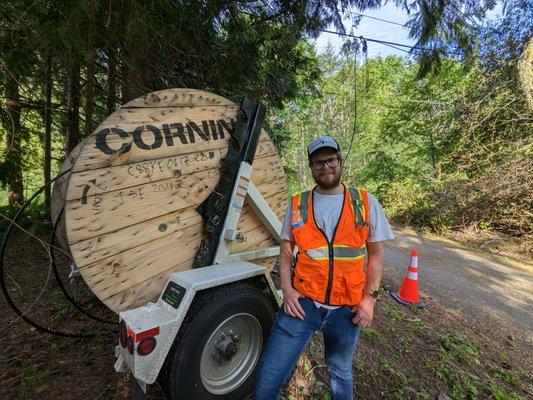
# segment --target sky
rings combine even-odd
[[[412,46],[416,42],[408,37],[408,30],[402,26],[380,21],[366,17],[363,17],[354,34],[358,36],[361,35],[368,38],[394,42]],[[408,14],[402,9],[398,9],[394,4],[388,3],[383,7],[376,10],[366,10],[362,13],[369,16],[387,20],[403,25],[408,21]],[[326,33],[322,33],[316,41],[315,46],[318,52],[323,52],[329,42],[338,53],[343,43],[344,38],[334,34]],[[385,57],[389,55],[393,55],[406,56],[406,53],[378,43],[368,42],[368,57],[371,58],[380,56]],[[347,15],[344,20],[345,24],[346,32],[350,33],[352,15]],[[488,13],[488,18],[492,18],[501,12],[501,3],[499,3],[495,9]],[[336,30],[333,26],[329,30]]]

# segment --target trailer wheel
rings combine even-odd
[[[167,374],[166,385],[167,393],[171,399],[242,399],[252,391],[259,360],[275,317],[275,305],[270,297],[253,286],[238,284],[215,290],[196,299],[189,310],[187,318],[173,347],[174,351],[170,353],[167,359]]]

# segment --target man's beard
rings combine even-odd
[[[336,187],[340,184],[341,175],[340,170],[339,172],[334,174],[334,179],[332,180],[323,181],[320,176],[314,179],[317,184],[321,189],[326,190],[332,189]]]

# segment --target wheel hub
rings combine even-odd
[[[216,350],[213,354],[214,359],[221,362],[223,357],[226,361],[232,360],[231,359],[237,352],[239,350],[237,344],[239,337],[232,329],[228,335],[225,331],[221,331],[221,336],[219,340],[215,342],[215,346]]]
[[[218,325],[207,341],[202,354],[200,367],[201,379],[204,386],[210,393],[217,395],[228,393],[241,384],[248,377],[260,356],[262,345],[262,330],[258,320],[250,314],[237,314],[227,319]]]
[[[231,342],[227,344],[223,351],[224,356],[226,359],[227,360],[231,360],[231,359],[235,354],[237,351],[237,347],[235,343],[233,342]]]

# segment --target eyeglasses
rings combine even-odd
[[[332,158],[325,160],[320,160],[314,161],[310,163],[313,170],[318,170],[316,171],[323,169],[326,164],[330,168],[334,168],[338,167],[340,162],[339,158],[335,157],[336,158]]]

